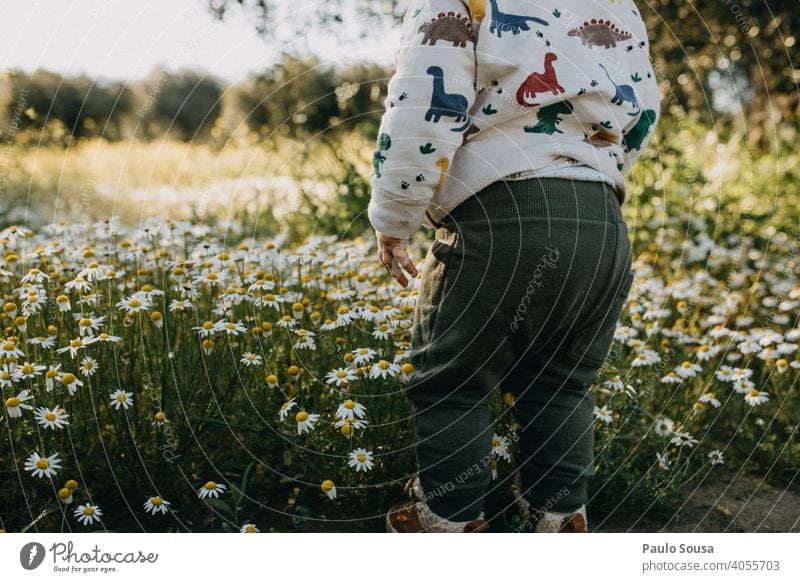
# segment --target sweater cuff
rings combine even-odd
[[[387,236],[404,239],[410,239],[419,229],[422,225],[426,209],[425,205],[414,204],[410,201],[389,200],[384,196],[375,197],[377,191],[373,190],[373,197],[368,208],[368,215],[370,222],[375,230]]]

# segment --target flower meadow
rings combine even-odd
[[[132,227],[117,220],[52,224],[35,231],[13,226],[0,231],[0,287],[3,293],[0,384],[4,406],[0,436],[0,463],[4,476],[0,498],[0,526],[7,531],[380,531],[385,511],[414,470],[412,417],[402,389],[415,372],[407,357],[419,279],[404,289],[392,281],[376,259],[372,236],[341,240],[336,236],[313,236],[295,243],[287,236],[247,238],[245,224],[226,224],[224,229],[198,222],[152,219]],[[592,389],[595,400],[597,472],[592,483],[590,509],[596,516],[673,510],[682,489],[716,470],[745,467],[790,484],[800,463],[797,433],[800,404],[797,393],[800,289],[797,234],[775,231],[765,237],[747,220],[725,234],[695,215],[654,220],[633,229],[636,278],[609,357]],[[515,426],[509,413],[514,399],[502,385],[491,402],[496,426],[491,466],[496,485],[488,494],[487,513],[512,528],[514,519],[504,512],[503,481],[514,469]]]

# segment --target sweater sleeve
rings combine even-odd
[[[427,207],[437,188],[444,180],[465,132],[471,125],[470,110],[475,101],[476,66],[473,29],[467,6],[460,0],[413,0],[404,17],[400,45],[395,61],[395,73],[389,81],[384,113],[378,130],[377,149],[373,152],[372,191],[368,214],[372,226],[381,233],[400,238],[409,238],[421,227]]]

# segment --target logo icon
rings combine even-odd
[[[45,549],[43,545],[37,542],[30,542],[23,546],[20,552],[20,562],[23,568],[27,570],[33,570],[40,566],[45,557]]]

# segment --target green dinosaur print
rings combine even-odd
[[[434,18],[419,27],[418,33],[423,33],[424,37],[421,44],[428,44],[434,46],[439,39],[450,43],[457,47],[466,47],[468,42],[474,43],[472,25],[469,18],[453,11],[447,13],[441,12]]]
[[[431,145],[433,144],[429,143],[420,146],[419,149],[422,154],[430,154],[435,152],[436,148]]]
[[[637,72],[632,75],[631,76],[632,81],[635,82],[640,82],[642,79],[638,72]]]
[[[378,139],[378,148],[373,155],[373,169],[376,178],[381,178],[382,176],[380,172],[380,166],[386,159],[382,152],[391,149],[391,138],[389,134],[385,133],[381,133]]]
[[[560,18],[561,14],[561,13],[558,9],[554,9],[552,13],[555,18]]]
[[[574,107],[569,101],[565,100],[548,106],[541,107],[537,112],[537,124],[534,126],[525,126],[524,131],[530,133],[542,133],[552,135],[555,133],[564,133],[556,127],[562,120],[560,116],[572,114]]]
[[[647,109],[642,114],[635,124],[628,133],[623,136],[623,143],[625,147],[625,153],[634,150],[640,150],[643,143],[650,131],[651,127],[656,120],[657,114],[655,110]]]
[[[482,108],[482,112],[486,115],[491,115],[495,114],[499,111],[498,110],[493,108],[491,104],[488,104]]]

